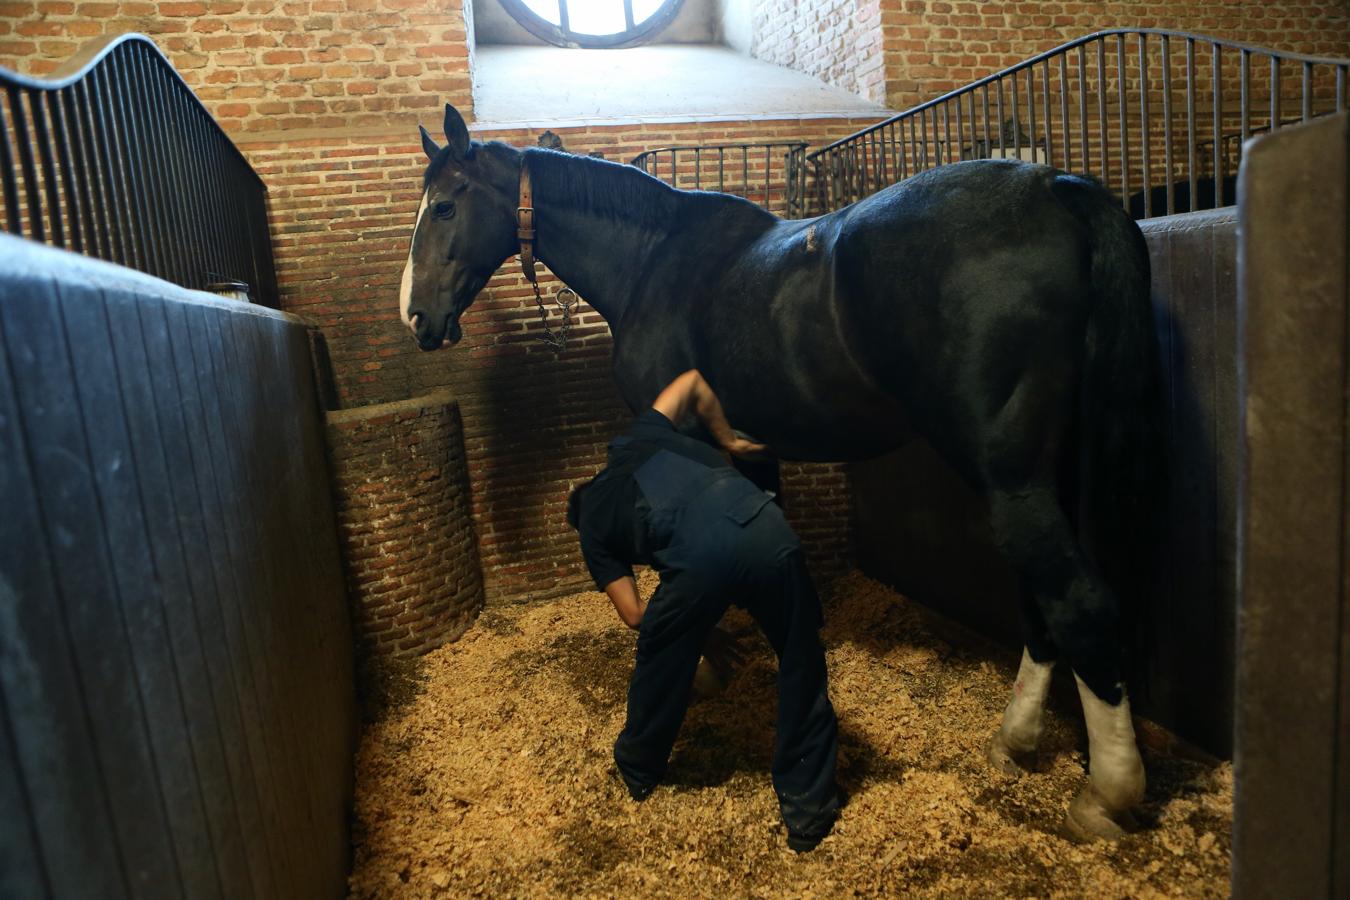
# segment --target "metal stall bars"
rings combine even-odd
[[[677,188],[699,190],[714,190],[744,197],[785,218],[799,218],[805,215],[806,177],[806,142],[770,142],[753,144],[722,144],[655,148],[634,156],[631,164]]]
[[[3,228],[9,233],[131,267],[188,288],[205,289],[234,282],[246,284],[251,300],[276,309],[279,299],[266,208],[266,186],[150,38],[129,33],[87,44],[53,79],[37,79],[0,68],[0,177],[3,181]]]
[[[966,159],[1012,157],[1051,164],[1065,170],[1095,177],[1115,192],[1136,218],[1233,205],[1242,142],[1252,135],[1344,110],[1348,60],[1304,56],[1194,34],[1153,29],[1118,29],[1082,37],[931,100],[815,151],[806,158],[814,184],[809,215],[835,210],[924,170]]]

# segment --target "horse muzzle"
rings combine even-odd
[[[462,337],[462,330],[456,316],[454,322],[448,314],[437,325],[433,325],[425,314],[417,313],[413,315],[417,323],[414,332],[420,350],[431,352],[459,342]]]

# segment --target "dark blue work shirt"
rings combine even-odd
[[[607,465],[583,491],[578,527],[583,558],[598,588],[602,590],[616,579],[633,576],[633,564],[653,564],[652,554],[664,548],[646,525],[650,508],[634,476],[637,470],[658,451],[667,450],[713,469],[732,469],[729,461],[713,446],[683,434],[659,411],[650,407],[638,416],[626,431],[609,444]]]

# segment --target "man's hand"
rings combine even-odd
[[[754,442],[740,432],[736,432],[734,438],[725,448],[733,456],[751,461],[767,461],[772,458],[772,454],[767,445]]]
[[[732,429],[727,420],[719,400],[712,389],[697,370],[689,370],[679,376],[662,391],[653,403],[653,407],[678,427],[686,415],[693,412],[722,448],[734,455],[748,458],[751,454],[764,453],[768,448],[749,440]]]

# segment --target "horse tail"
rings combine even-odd
[[[1060,174],[1054,191],[1087,227],[1091,249],[1091,280],[1094,296],[1087,323],[1080,389],[1077,471],[1080,524],[1088,551],[1118,600],[1130,680],[1146,690],[1145,664],[1151,655],[1152,609],[1159,585],[1154,584],[1155,550],[1162,525],[1159,515],[1166,492],[1165,411],[1160,368],[1160,353],[1151,297],[1151,279],[1148,249],[1140,230],[1111,193],[1091,179]]]

